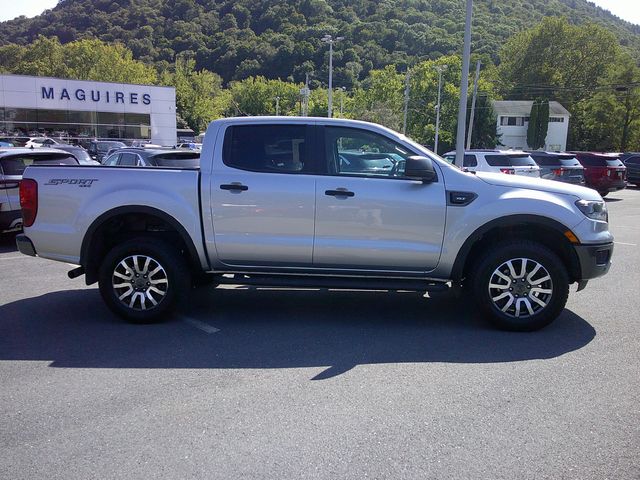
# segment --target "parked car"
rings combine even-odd
[[[130,147],[117,150],[103,161],[103,165],[108,166],[126,166],[149,167],[169,167],[192,168],[198,168],[200,164],[200,153],[182,149],[159,149],[135,148]]]
[[[183,149],[188,149],[197,151],[201,151],[202,147],[202,143],[189,142],[191,143],[180,143],[176,145],[176,148]]]
[[[635,185],[640,187],[640,153],[625,153],[620,157],[624,164],[627,169],[627,182]]]
[[[78,165],[78,161],[71,155],[61,151],[45,148],[35,149],[20,147],[0,148],[0,233],[20,229],[22,225],[19,198],[19,185],[26,167],[32,165]]]
[[[561,181],[581,185],[585,185],[584,167],[580,163],[573,154],[550,152],[542,152],[537,151],[533,152],[529,152],[531,156],[540,168],[540,177],[546,179]]]
[[[104,158],[106,154],[110,149],[119,148],[125,148],[126,146],[123,142],[117,141],[107,141],[95,140],[90,142],[88,152],[91,158],[101,163]]]
[[[23,145],[27,148],[32,148],[51,147],[62,143],[48,137],[30,137],[28,141]]]
[[[585,181],[587,187],[597,190],[600,195],[604,197],[611,192],[624,189],[626,185],[626,167],[620,159],[619,154],[613,154],[590,152],[568,152],[575,155],[578,160],[584,167]]]
[[[521,175],[532,177],[540,177],[540,168],[527,152],[506,150],[465,150],[463,167],[471,172],[490,172]],[[453,164],[455,160],[456,152],[452,151],[445,154],[444,157],[448,162]]]
[[[14,147],[13,143],[4,141],[0,141],[0,148]]]
[[[100,165],[100,162],[93,160],[87,151],[83,148],[79,146],[69,145],[62,145],[60,144],[53,147],[57,150],[61,150],[69,153],[75,157],[78,161],[80,165]]]
[[[477,310],[500,327],[515,330],[536,330],[552,322],[564,309],[572,282],[582,289],[588,280],[608,272],[614,244],[609,228],[606,204],[594,190],[576,185],[518,176],[479,172],[472,174],[454,167],[413,141],[380,125],[344,119],[247,117],[219,119],[209,124],[207,137],[219,141],[204,144],[201,169],[167,169],[104,167],[87,168],[28,167],[20,190],[26,231],[16,239],[20,252],[78,265],[68,273],[71,279],[85,274],[86,284],[98,283],[103,300],[112,311],[133,322],[146,323],[167,315],[173,307],[187,301],[192,286],[206,279],[217,283],[270,286],[444,291],[452,284],[465,288],[465,299],[476,302]],[[393,168],[374,169],[365,161],[363,171],[344,170],[340,156],[358,151],[397,160]],[[141,151],[119,153],[141,159]],[[51,185],[51,178],[64,180]]]

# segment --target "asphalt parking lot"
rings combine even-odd
[[[574,285],[565,311],[555,323],[540,332],[520,334],[495,331],[478,318],[468,302],[446,293],[427,298],[411,293],[349,292],[232,288],[199,290],[172,320],[159,325],[135,326],[123,323],[106,310],[95,287],[85,287],[82,279],[68,280],[64,264],[19,255],[9,234],[0,238],[0,479],[181,478],[458,479],[640,479],[640,317],[637,306],[640,283],[640,188],[609,194],[610,224],[617,241],[610,273],[576,294]]]

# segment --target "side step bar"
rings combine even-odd
[[[450,288],[446,283],[414,279],[357,278],[347,277],[332,277],[291,275],[227,274],[219,277],[218,284],[249,285],[271,287],[325,288],[336,289],[379,290],[398,290],[424,292],[446,291]]]

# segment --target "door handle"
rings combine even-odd
[[[232,183],[230,184],[222,184],[220,185],[220,189],[224,190],[233,191],[244,191],[248,190],[248,186],[243,185],[240,183]]]
[[[325,195],[329,196],[340,197],[352,197],[356,194],[355,193],[347,190],[348,189],[338,189],[334,190],[327,190],[325,191]]]

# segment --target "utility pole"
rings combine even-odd
[[[465,28],[463,48],[461,80],[460,89],[460,99],[458,115],[458,122],[456,140],[456,153],[455,164],[462,169],[464,156],[465,136],[466,110],[467,104],[470,55],[471,29],[473,0],[466,0],[466,7]]]
[[[447,69],[447,65],[437,65],[435,68],[438,73],[438,96],[436,110],[436,127],[435,134],[434,153],[438,154],[439,127],[440,118],[441,98],[442,77],[443,71]]]
[[[279,102],[280,98],[281,97],[277,96],[275,97],[276,105],[276,116],[279,116],[280,114]]]
[[[344,97],[346,89],[346,87],[341,87],[340,90],[341,90],[340,103],[340,117],[343,118],[344,104]]]
[[[404,101],[403,124],[403,129],[401,133],[406,134],[407,121],[408,109],[409,98],[410,82],[410,71],[411,70],[407,69],[405,81]]]
[[[326,34],[322,39],[322,41],[329,44],[329,69],[328,92],[328,118],[332,118],[332,88],[333,60],[333,45],[337,42],[343,40],[344,37],[332,37],[332,35]]]
[[[471,142],[473,126],[475,110],[475,107],[477,95],[479,78],[481,62],[478,60],[477,62],[474,83],[471,108],[470,117],[467,135],[466,149],[471,149]]]
[[[302,116],[307,116],[308,114],[308,109],[310,92],[309,87],[309,73],[307,72],[306,74],[305,87],[302,88],[300,92],[302,96],[303,99],[302,104]]]

